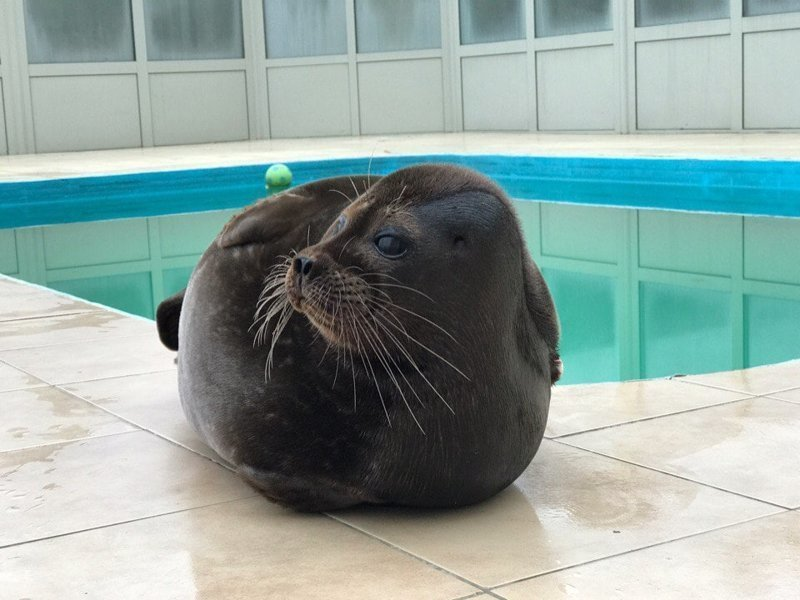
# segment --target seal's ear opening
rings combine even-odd
[[[162,301],[157,308],[156,317],[157,328],[160,340],[167,348],[174,351],[178,351],[178,328],[180,315],[185,292],[185,289]]]

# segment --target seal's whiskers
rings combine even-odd
[[[384,324],[379,323],[384,332],[387,336],[395,345],[401,353],[430,388],[438,398],[442,401],[452,414],[456,414],[452,407],[425,375],[414,360],[408,351],[396,337],[392,332],[388,330]],[[378,316],[382,317],[384,316],[378,313]],[[410,338],[406,332],[406,336]]]
[[[451,362],[436,352],[413,336],[409,334],[405,328],[399,326],[392,322],[387,320],[388,324],[400,332],[413,342],[434,356],[438,358],[454,370],[468,381],[472,380]],[[387,306],[401,310],[419,318],[431,325],[435,327],[454,341],[454,338],[444,329],[435,323],[418,314],[392,303],[384,303],[383,306]],[[377,306],[382,306],[382,304],[374,299],[369,300]]]
[[[288,323],[292,315],[292,309],[288,299],[284,283],[291,263],[292,255],[279,257],[284,260],[272,268],[265,280],[264,286],[257,302],[253,323],[249,329],[258,326],[254,339],[254,346],[265,344],[271,323],[275,323],[271,333],[270,347],[265,366],[265,380],[270,379],[275,347],[278,339]]]
[[[361,343],[360,336],[357,330],[353,329],[356,336],[356,341],[360,356],[366,370],[370,372],[374,383],[389,426],[392,426],[391,420],[377,378],[373,369],[371,361],[369,357]]]
[[[360,327],[376,356],[399,393],[412,418],[424,436],[425,431],[419,422],[404,393],[400,384],[395,376],[393,371],[387,360],[391,360],[402,376],[399,367],[391,356],[375,330],[371,329],[372,337],[370,337],[364,327]],[[383,348],[379,349],[372,340],[374,338]],[[369,326],[368,321],[363,321],[361,325]]]

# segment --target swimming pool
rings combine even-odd
[[[296,184],[331,175],[365,172],[384,173],[418,162],[448,161],[475,168],[496,179],[515,200],[531,252],[552,288],[563,326],[564,383],[635,379],[740,368],[800,357],[800,218],[800,163],[789,161],[579,158],[439,155],[367,158],[291,163]],[[202,251],[234,211],[263,195],[264,164],[252,166],[0,184],[0,272],[148,317],[160,299],[183,287]]]

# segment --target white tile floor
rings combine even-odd
[[[0,283],[0,598],[463,598],[475,595],[488,598],[796,598],[800,580],[800,361],[745,371],[669,380],[555,387],[547,437],[532,464],[513,486],[485,503],[459,510],[439,511],[362,507],[327,515],[300,515],[271,505],[236,478],[195,435],[180,414],[173,356],[159,345],[153,324],[5,278]]]

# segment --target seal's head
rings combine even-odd
[[[387,176],[343,209],[319,241],[289,258],[269,282],[264,297],[281,298],[302,314],[333,348],[358,356],[377,385],[378,374],[388,377],[390,387],[416,395],[420,389],[409,382],[407,375],[421,376],[429,382],[428,369],[449,369],[467,380],[479,377],[483,368],[503,369],[514,365],[508,354],[520,355],[554,382],[558,378],[557,356],[558,324],[548,291],[527,252],[512,205],[499,187],[474,171],[448,165],[424,165],[403,169]],[[444,402],[443,389],[432,390]]]

